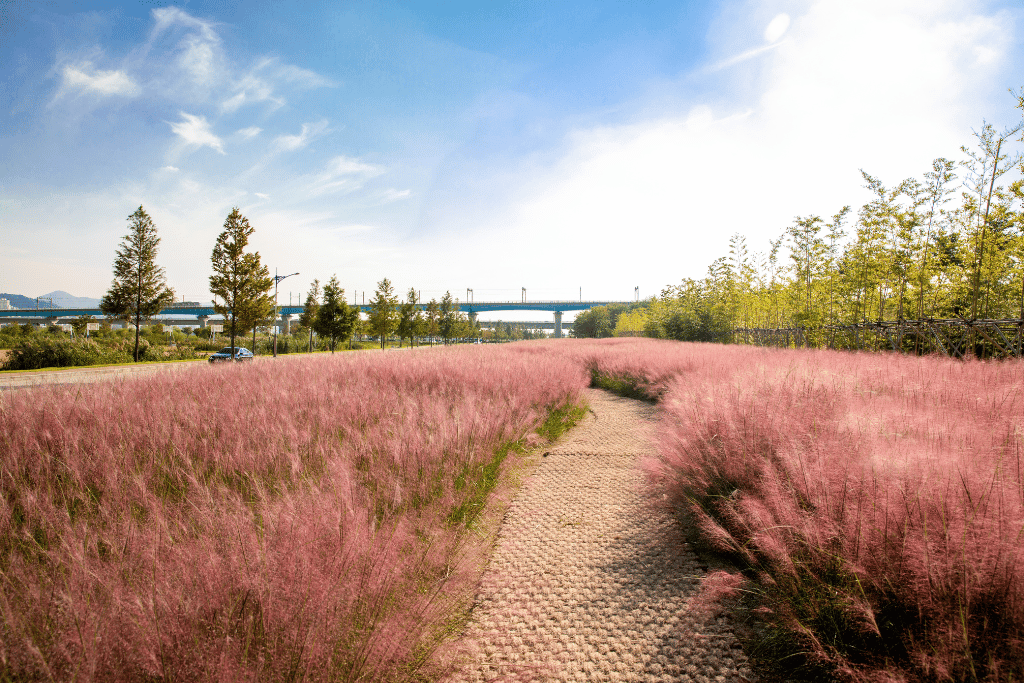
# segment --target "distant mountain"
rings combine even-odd
[[[0,293],[0,298],[8,299],[13,308],[36,308],[36,303],[35,299],[23,296],[18,294]]]
[[[99,298],[81,297],[77,297],[67,292],[61,290],[57,290],[40,296],[40,299],[45,298],[51,298],[54,307],[61,308],[98,308],[100,299]]]
[[[13,308],[27,309],[46,308],[51,307],[50,299],[52,299],[52,307],[57,308],[97,308],[99,304],[99,298],[81,297],[76,297],[64,291],[58,290],[41,296],[39,302],[34,298],[18,294],[0,293],[0,298],[8,299]]]

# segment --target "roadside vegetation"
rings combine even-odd
[[[583,413],[576,407],[587,381],[585,371],[554,356],[539,356],[522,347],[462,347],[414,353],[319,356],[283,365],[224,366],[78,388],[44,388],[0,396],[0,680],[420,680],[444,664],[431,658],[436,645],[460,625],[491,537],[480,523],[488,498],[529,446],[557,434]]]
[[[871,681],[1009,681],[1024,678],[1024,482],[1021,465],[1024,436],[1024,363],[961,361],[943,358],[686,344],[645,340],[610,340],[567,348],[563,352],[590,368],[595,384],[660,401],[661,411],[661,457],[647,463],[652,499],[666,504],[691,526],[694,543],[733,562],[736,572],[713,575],[707,586],[713,597],[744,597],[731,605],[739,616],[762,625],[757,649],[787,675],[816,680]]]
[[[697,605],[717,605],[752,626],[754,654],[795,680],[1008,681],[1024,677],[1024,481],[1021,468],[1024,364],[876,354],[773,349],[635,339],[541,341],[505,346],[441,348],[408,353],[324,355],[283,365],[211,368],[80,389],[51,388],[3,395],[0,410],[2,622],[0,657],[7,679],[137,680],[142,678],[412,680],[442,675],[445,638],[457,636],[489,537],[479,525],[488,502],[527,446],[557,435],[581,417],[580,391],[587,383],[660,404],[660,455],[644,463],[652,504],[668,507],[690,529],[691,543],[735,568],[710,575]]]
[[[936,158],[920,177],[893,181],[860,171],[870,199],[860,207],[836,207],[833,216],[800,215],[760,252],[752,250],[741,233],[730,236],[728,253],[712,261],[704,278],[688,278],[635,305],[593,308],[576,316],[574,333],[576,337],[641,336],[689,341],[733,342],[736,329],[805,328],[910,319],[1024,319],[1024,158],[1020,151],[1022,124],[1002,131],[985,122],[974,134],[973,145],[962,147],[956,158]],[[1024,92],[1016,93],[1019,107],[1024,111]]]

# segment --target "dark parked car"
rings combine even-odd
[[[228,362],[232,360],[232,347],[224,347],[219,351],[210,355],[208,359],[210,363],[223,362]],[[237,362],[252,361],[254,356],[249,350],[243,347],[235,347],[235,355],[234,360]]]

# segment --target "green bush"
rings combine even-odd
[[[90,365],[124,363],[132,361],[130,353],[115,347],[105,347],[91,341],[39,336],[23,341],[14,346],[6,361],[0,368],[4,370],[28,370],[59,367],[86,366]]]

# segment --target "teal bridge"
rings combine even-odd
[[[562,317],[565,312],[586,310],[615,303],[626,304],[632,302],[618,301],[536,301],[470,302],[458,303],[458,309],[475,321],[479,313],[502,311],[542,311],[554,313],[553,328],[555,337],[562,337]],[[47,309],[16,309],[0,310],[0,322],[38,322],[47,323],[69,322],[83,315],[104,318],[102,311],[97,308],[51,308]],[[205,327],[213,316],[217,315],[212,305],[207,305],[185,302],[174,304],[160,311],[158,322],[172,323],[165,318],[177,316],[194,316],[201,327]],[[280,317],[278,325],[287,331],[290,326],[291,317],[301,314],[304,306],[278,306]],[[366,314],[372,307],[368,304],[350,304]],[[172,324],[187,324],[192,321],[174,319]],[[417,307],[421,310],[426,309],[427,304],[417,303]]]

